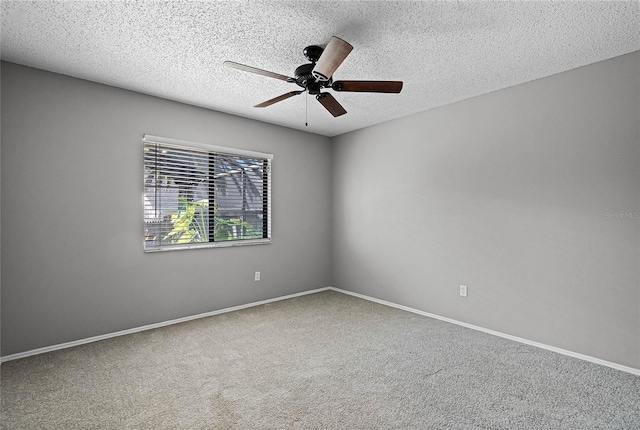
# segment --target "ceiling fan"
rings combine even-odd
[[[333,74],[352,50],[353,46],[338,37],[333,36],[325,48],[314,45],[304,48],[303,53],[310,63],[304,64],[296,68],[294,72],[295,77],[291,77],[230,61],[224,61],[225,66],[282,80],[295,84],[304,89],[289,92],[254,106],[258,108],[263,108],[307,91],[310,95],[315,95],[317,100],[335,117],[348,113],[330,93],[321,91],[327,89],[331,89],[335,91],[385,93],[399,93],[404,85],[401,81],[360,81],[351,80],[333,81]]]

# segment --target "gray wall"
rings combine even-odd
[[[640,369],[640,224],[639,220],[640,160],[640,60],[637,52],[334,138],[333,277],[334,286],[502,332]],[[469,285],[469,298],[459,297],[459,284]]]
[[[313,135],[12,64],[2,62],[2,164],[1,168],[2,240],[2,354],[6,356],[18,352],[331,285],[330,235],[331,147],[329,138]],[[145,254],[143,250],[142,193],[142,137],[145,133],[175,138],[273,153],[273,244],[269,245]],[[262,281],[254,282],[254,271],[261,271]]]
[[[4,355],[330,285],[346,289],[640,369],[640,221],[632,216],[640,210],[639,53],[635,53],[334,138],[326,138],[2,62],[1,151],[2,351]],[[273,245],[146,254],[142,252],[142,137],[144,133],[274,153]],[[458,297],[458,284],[469,285],[469,298]],[[253,271],[262,271],[262,282],[253,282]]]

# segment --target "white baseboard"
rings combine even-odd
[[[35,349],[6,356],[0,357],[0,363],[27,357],[48,352],[64,349],[111,338],[159,328],[166,326],[235,311],[274,302],[329,290],[329,286],[324,288],[316,289],[265,300],[218,310],[180,318],[124,330],[92,337],[50,346]]]
[[[434,314],[422,311],[405,306],[353,292],[333,287],[327,289],[334,291],[350,295],[381,304],[410,312],[461,326],[493,335],[554,352],[612,368],[640,376],[640,369],[633,368],[582,354],[522,338],[503,333],[477,326]]]
[[[107,339],[162,327],[248,308],[274,302],[329,290],[353,296],[377,303],[461,326],[543,349],[605,366],[636,375],[640,375],[640,369],[633,368],[582,354],[533,341],[477,326],[452,319],[361,294],[333,287],[326,287],[307,291],[251,303],[171,320],[143,326],[106,334],[78,340],[31,350],[6,356],[0,357],[0,363],[85,344]]]

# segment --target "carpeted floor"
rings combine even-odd
[[[640,429],[640,377],[332,291],[319,293],[4,363],[1,367],[2,429],[279,429],[368,430],[381,429]]]

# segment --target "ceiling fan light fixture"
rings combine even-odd
[[[327,81],[332,77],[334,72],[342,63],[352,50],[354,47],[347,42],[335,36],[333,36],[322,53],[315,66],[312,72],[313,75],[317,81]]]

